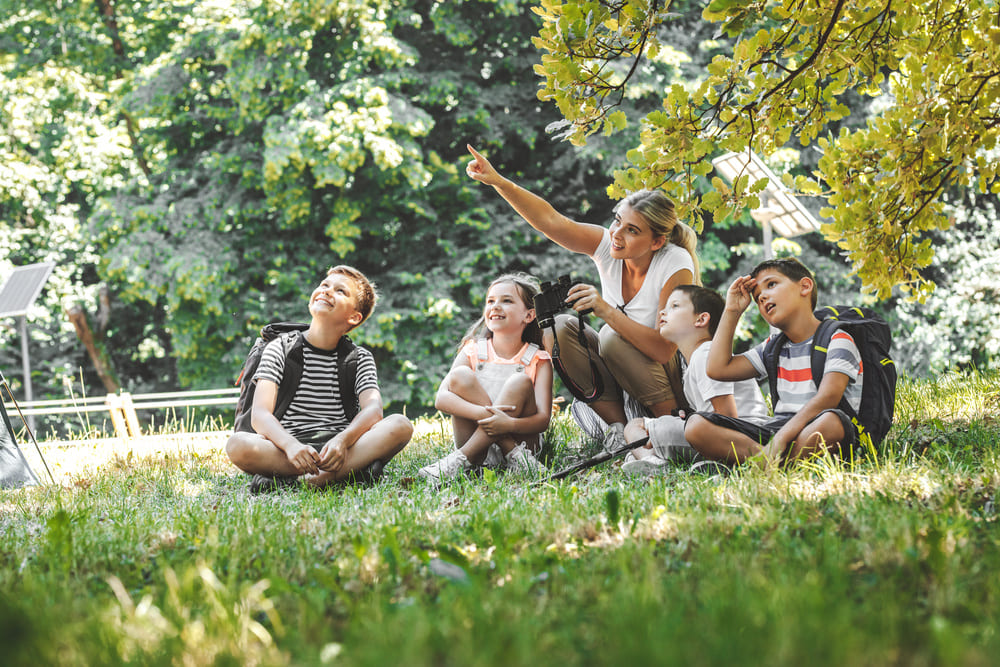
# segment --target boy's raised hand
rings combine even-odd
[[[727,292],[725,309],[729,310],[742,312],[745,311],[754,300],[753,292],[757,285],[755,279],[748,275],[738,277],[730,286]]]
[[[486,158],[471,146],[467,144],[468,151],[473,155],[474,159],[469,162],[466,169],[467,175],[473,179],[488,185],[496,185],[500,183],[502,178]]]

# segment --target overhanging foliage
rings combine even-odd
[[[700,197],[695,181],[711,174],[710,158],[719,151],[752,149],[766,155],[794,140],[806,146],[814,142],[823,155],[814,174],[788,180],[801,193],[828,196],[826,234],[846,251],[863,283],[884,299],[895,285],[923,299],[934,287],[919,271],[928,265],[934,252],[927,231],[948,227],[941,196],[952,186],[977,186],[982,192],[1000,189],[995,151],[1000,128],[1000,21],[995,2],[984,0],[838,0],[831,2],[712,0],[702,14],[733,42],[731,51],[715,57],[699,81],[672,85],[664,92],[662,106],[643,117],[641,144],[628,154],[633,166],[618,172],[610,191],[617,196],[639,187],[662,187],[682,203],[683,213],[698,226],[696,208],[708,209],[718,220],[760,202],[743,178],[731,185],[713,177],[711,191]],[[624,128],[628,118],[617,110],[638,60],[656,57],[670,45],[661,43],[658,30],[673,19],[668,1],[543,0],[536,12],[546,21],[535,42],[546,53],[536,71],[546,80],[538,97],[554,101],[570,123],[564,135],[578,145],[598,130],[610,135]],[[861,128],[830,130],[851,112],[842,100],[849,92],[886,99],[881,111]]]

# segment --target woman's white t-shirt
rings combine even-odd
[[[622,272],[624,260],[611,258],[611,235],[609,229],[605,229],[603,238],[591,258],[597,266],[601,278],[602,296],[604,300],[625,313],[631,320],[651,328],[656,328],[660,306],[660,293],[669,278],[678,271],[686,269],[694,275],[694,265],[690,254],[683,248],[672,243],[667,243],[653,254],[651,263],[642,285],[634,297],[626,305],[622,295]]]

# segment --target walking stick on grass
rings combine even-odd
[[[590,468],[605,462],[626,454],[633,449],[645,445],[648,441],[648,436],[627,444],[613,450],[605,450],[589,458],[571,465],[550,475],[546,478],[538,481],[536,484],[542,484],[559,479],[562,479],[580,471]]]

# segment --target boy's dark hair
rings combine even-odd
[[[725,299],[717,292],[711,289],[696,285],[686,284],[677,286],[674,291],[684,292],[690,299],[695,314],[708,313],[710,319],[708,329],[710,334],[713,338],[725,307]]]
[[[328,269],[327,276],[337,274],[346,276],[355,282],[357,289],[357,293],[355,301],[356,308],[362,316],[362,320],[354,328],[361,325],[370,316],[374,309],[378,298],[374,285],[369,281],[365,275],[353,267],[346,265],[338,265]]]
[[[773,270],[783,275],[796,282],[804,278],[809,278],[813,283],[813,289],[811,293],[811,305],[814,310],[817,306],[819,285],[814,275],[802,262],[797,259],[792,257],[787,258],[771,259],[763,261],[756,265],[750,272],[750,277],[755,278],[761,272],[765,270]]]

